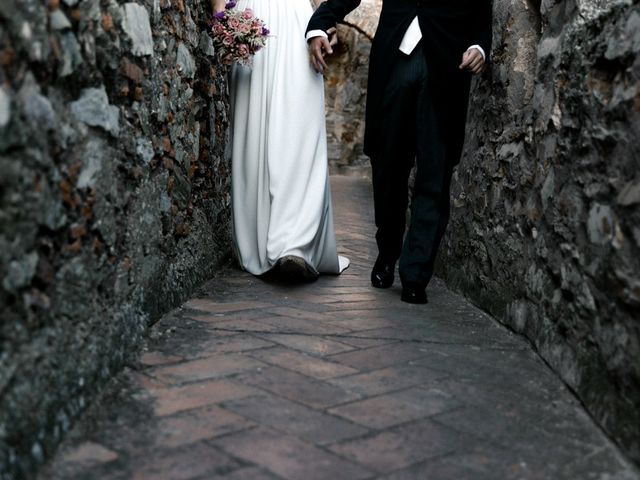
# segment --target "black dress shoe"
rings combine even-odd
[[[390,288],[393,284],[394,280],[395,262],[387,262],[378,257],[371,272],[371,282],[374,288]]]
[[[427,293],[425,287],[415,284],[407,284],[403,286],[401,298],[403,302],[414,304],[424,304],[428,303]]]

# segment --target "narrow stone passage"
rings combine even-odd
[[[287,479],[291,480],[424,479],[636,479],[639,475],[596,426],[556,376],[542,363],[525,341],[502,328],[496,322],[436,280],[429,289],[430,303],[424,306],[401,304],[399,285],[385,292],[370,288],[369,271],[375,256],[370,192],[367,180],[337,176],[332,180],[340,252],[351,258],[352,266],[340,277],[324,277],[310,285],[287,287],[266,283],[238,270],[228,270],[202,287],[192,299],[152,327],[147,349],[137,363],[119,375],[68,436],[56,456],[42,471],[40,479]]]

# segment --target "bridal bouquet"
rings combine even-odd
[[[231,1],[226,4],[226,9],[215,14],[211,23],[211,29],[214,45],[219,53],[222,64],[230,65],[235,62],[245,65],[250,65],[253,55],[265,46],[269,33],[263,21],[257,18],[251,9],[245,9],[244,11],[234,10],[237,2]]]

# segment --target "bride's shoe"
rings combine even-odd
[[[274,269],[280,279],[289,282],[311,282],[316,280],[319,276],[318,272],[308,265],[303,258],[292,255],[287,255],[277,260]]]

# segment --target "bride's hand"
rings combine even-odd
[[[226,6],[226,0],[210,0],[213,13],[215,14],[225,10]]]

